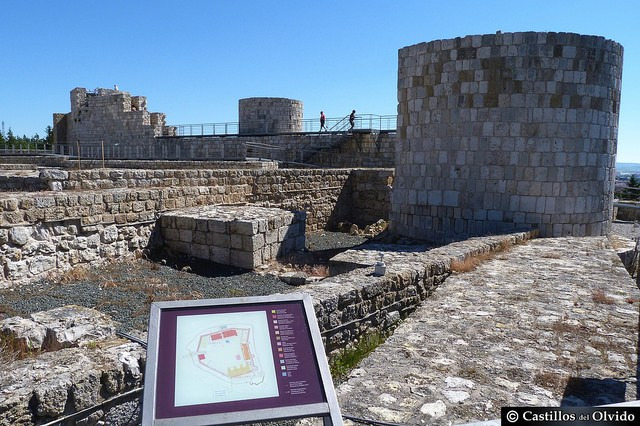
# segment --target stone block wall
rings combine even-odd
[[[538,227],[542,236],[603,235],[609,230],[612,208],[623,49],[618,43],[600,37],[563,33],[531,33],[480,35],[418,44],[400,49],[398,77],[398,140],[396,154],[396,179],[393,187],[391,222],[392,230],[402,235],[438,240],[497,232],[524,225]]]
[[[320,169],[309,170],[297,169],[283,169],[276,172],[254,173],[255,179],[252,184],[252,190],[247,199],[248,203],[266,207],[277,207],[292,211],[297,210],[306,212],[306,222],[307,230],[317,230],[334,227],[339,222],[345,219],[350,209],[350,189],[348,181],[351,170],[343,169],[324,170]]]
[[[295,251],[305,249],[305,212],[291,212],[281,209],[250,206],[211,206],[203,208],[179,210],[162,214],[159,224],[164,243],[164,247],[172,252],[218,263],[236,266],[247,269],[253,269],[278,258],[284,257]]]
[[[303,103],[298,100],[283,98],[261,97],[254,98],[239,99],[239,132],[241,135],[254,134],[268,134],[302,132],[303,107]]]
[[[621,201],[614,203],[614,211],[613,218],[618,220],[625,221],[629,221],[636,222],[640,220],[640,205],[636,202],[624,202]]]
[[[87,185],[105,189],[30,193],[0,193],[0,281],[3,285],[37,277],[55,270],[61,271],[75,265],[96,262],[106,258],[119,257],[148,244],[156,220],[161,213],[189,207],[249,203],[264,207],[276,207],[291,211],[306,211],[306,230],[311,231],[330,228],[349,218],[354,208],[362,209],[355,216],[371,222],[385,218],[389,203],[384,200],[372,203],[375,186],[384,187],[391,171],[386,169],[364,171],[368,177],[356,177],[352,185],[350,175],[361,171],[346,169],[318,170],[278,170],[120,170],[70,171],[58,170],[60,180],[50,181],[65,187],[69,178],[71,183],[84,181]],[[377,184],[367,185],[365,179]],[[111,236],[103,238],[104,231]],[[118,233],[113,240],[114,229]]]
[[[121,257],[149,245],[154,226],[153,222],[145,224],[127,225],[105,225],[83,226],[76,220],[64,220],[53,222],[19,226],[8,228],[0,228],[0,288],[18,284],[32,278],[40,277],[49,273],[58,273],[78,265],[89,265],[101,262],[105,259]]]
[[[105,159],[104,167],[110,169],[133,169],[158,170],[177,169],[182,170],[205,169],[278,169],[278,163],[265,161],[241,161],[207,160],[200,159],[196,160],[139,160],[117,159]],[[101,159],[84,159],[80,160],[57,156],[13,156],[2,158],[1,170],[35,170],[39,168],[62,168],[71,171],[98,171],[103,170],[103,163]]]
[[[236,137],[171,137],[153,137],[137,140],[132,140],[125,137],[119,138],[113,143],[107,142],[103,144],[98,141],[86,141],[78,146],[73,143],[58,145],[54,148],[57,154],[75,157],[79,155],[82,159],[103,159],[112,159],[133,160],[137,159],[148,160],[152,159],[189,161],[194,160],[218,160],[241,161],[246,159],[246,148],[245,141]]]
[[[394,173],[393,169],[354,169],[350,175],[348,184],[350,189],[351,207],[348,217],[349,221],[356,224],[361,227],[374,223],[381,218],[387,220],[389,217],[391,208],[390,199],[394,177]]]
[[[320,167],[395,167],[395,148],[396,132],[390,132],[379,133],[319,134],[306,134],[301,137],[299,142],[293,145],[287,145],[285,152],[291,154],[287,161],[297,161]]]

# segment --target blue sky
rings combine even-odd
[[[238,100],[247,97],[268,96],[298,99],[304,103],[305,118],[315,118],[322,109],[329,118],[347,115],[354,108],[360,113],[396,114],[397,49],[424,41],[478,34],[517,31],[559,31],[604,36],[622,44],[625,48],[618,153],[617,161],[640,162],[640,6],[633,0],[590,1],[554,0],[530,2],[488,0],[480,1],[331,1],[319,2],[291,1],[129,1],[23,0],[3,2],[0,11],[0,47],[3,53],[0,68],[0,119],[18,135],[43,134],[54,112],[69,112],[69,91],[75,87],[112,88],[114,84],[134,95],[147,96],[149,111],[166,113],[168,124],[204,123],[238,121]]]

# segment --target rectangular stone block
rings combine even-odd
[[[209,259],[210,253],[210,247],[204,244],[191,244],[190,249],[190,255],[196,258],[201,259]]]
[[[230,223],[230,232],[239,234],[244,235],[255,235],[258,231],[258,225],[257,220],[253,221],[244,220],[240,221],[241,220],[236,220]]]
[[[185,229],[180,229],[178,230],[179,234],[179,241],[187,243],[191,243],[193,239],[193,233],[191,230]]]
[[[166,224],[177,228],[168,227],[163,229],[166,244],[175,251],[220,263],[252,269],[276,257],[304,247],[305,217],[304,213],[293,213],[280,209],[249,206],[211,206],[209,207],[185,210],[184,215],[178,210],[168,214],[174,218],[159,221],[160,226]]]
[[[233,249],[242,250],[243,248],[243,236],[239,234],[231,234],[230,237],[230,247]]]
[[[169,228],[162,228],[162,234],[164,239],[167,240],[179,241],[180,237],[178,236],[180,235],[178,230],[177,229]]]
[[[210,246],[210,255],[209,259],[213,262],[224,264],[230,264],[230,252],[229,248],[222,247],[216,246]]]

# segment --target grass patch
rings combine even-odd
[[[345,379],[353,368],[377,347],[385,341],[385,337],[379,333],[369,333],[360,339],[351,347],[347,349],[343,349],[339,354],[330,359],[329,366],[333,379],[339,382]]]
[[[533,383],[537,385],[546,389],[552,389],[561,392],[565,388],[568,381],[567,377],[555,372],[539,372],[533,379]]]
[[[300,269],[304,272],[310,276],[313,276],[325,278],[329,276],[329,269],[328,265],[314,264],[316,265],[305,265]]]
[[[474,270],[481,264],[486,261],[491,259],[495,256],[494,252],[483,252],[481,253],[472,255],[467,257],[462,260],[458,260],[452,261],[451,266],[451,271],[455,273],[460,273],[469,272]]]
[[[6,342],[7,338],[0,338],[0,370],[4,371],[14,362],[19,359],[19,352]]]
[[[89,276],[89,269],[85,266],[77,266],[65,271],[60,275],[56,277],[54,281],[59,284],[67,284],[76,282],[87,279]]]
[[[470,255],[461,260],[456,260],[452,261],[450,266],[452,273],[461,273],[473,271],[481,264],[486,261],[494,258],[500,254],[505,254],[514,246],[508,241],[504,240],[499,242],[496,246],[487,251]],[[506,260],[507,256],[501,256],[501,260]]]
[[[40,349],[32,349],[27,346],[24,340],[17,340],[6,334],[2,333],[0,336],[0,370],[4,370],[14,362],[18,360],[26,358],[38,354]]]
[[[606,304],[614,304],[614,299],[609,296],[607,296],[603,289],[599,289],[593,292],[592,299],[595,303]]]

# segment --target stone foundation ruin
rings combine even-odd
[[[250,206],[209,206],[204,208],[177,210],[162,214],[159,224],[165,249],[175,253],[221,264],[236,266],[248,269],[254,269],[305,248],[305,212],[291,212],[281,209]]]
[[[606,234],[610,225],[622,56],[620,45],[602,38],[560,33],[500,33],[424,43],[399,50],[399,134],[355,136],[331,135],[256,135],[261,133],[294,131],[302,114],[302,102],[280,98],[250,98],[239,113],[245,125],[255,118],[270,124],[246,129],[247,135],[174,139],[162,116],[146,113],[146,99],[104,89],[92,95],[74,88],[71,114],[56,116],[56,135],[72,150],[76,141],[93,160],[12,158],[13,168],[33,172],[26,179],[0,178],[0,187],[14,191],[0,193],[0,286],[10,287],[79,265],[94,265],[162,244],[184,255],[251,268],[301,246],[305,231],[330,229],[342,220],[364,225],[388,218],[396,235],[435,241],[462,239],[469,235],[486,235],[438,247],[381,245],[349,251],[333,259],[333,276],[296,288],[311,295],[327,355],[332,359],[372,334],[387,335],[454,272],[452,264],[520,244],[540,233],[545,236]],[[27,318],[5,318],[0,324],[4,336],[33,351],[33,357],[17,361],[1,382],[9,397],[0,398],[0,422],[15,424],[43,423],[86,408],[88,423],[107,418],[114,424],[112,407],[100,405],[122,396],[113,406],[129,405],[133,420],[143,377],[144,347],[113,335],[109,321],[99,337],[90,327],[73,327],[95,314],[95,325],[103,324],[101,313],[67,307]],[[300,152],[327,148],[332,166],[345,165],[335,151],[351,144],[353,152],[376,152],[373,162],[348,166],[388,166],[395,161],[396,169],[284,169],[274,162],[245,162],[252,142],[279,144],[288,161],[322,156]],[[97,111],[115,106],[117,119],[101,130]],[[386,275],[374,274],[380,253],[386,254]],[[268,99],[283,107],[274,112],[259,110]],[[638,313],[627,309],[616,314],[636,322]],[[617,295],[626,307],[637,293]],[[103,142],[111,152],[105,163],[100,162]],[[164,159],[148,164],[130,159]],[[536,229],[513,233],[520,225]],[[507,230],[510,234],[485,236]]]

